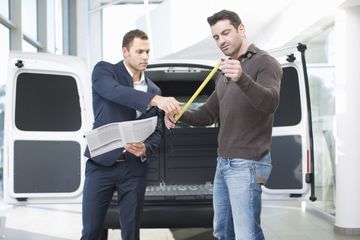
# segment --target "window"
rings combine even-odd
[[[193,66],[190,64],[187,66],[178,65],[170,66],[170,64],[166,67],[163,66],[155,68],[153,66],[149,66],[146,74],[150,79],[154,80],[155,84],[161,89],[163,96],[171,96],[175,97],[179,101],[185,103],[189,101],[192,96],[196,91],[208,75],[211,70],[206,67]],[[192,103],[188,109],[196,108],[202,105],[207,99],[215,89],[215,80],[217,77],[216,73]],[[194,128],[194,126],[190,126],[179,121],[176,126],[176,128]],[[214,128],[218,126],[218,122],[207,127]]]
[[[55,3],[55,10],[54,8],[55,14],[55,53],[58,54],[63,54],[63,17],[62,10],[63,12],[62,4],[62,0],[56,0]]]
[[[10,47],[9,36],[9,29],[6,27],[0,24],[0,37],[1,41],[0,48],[0,86],[6,83],[5,74],[5,73],[7,70],[7,64],[9,51]]]
[[[147,30],[140,26],[139,18],[144,15],[144,5],[140,4],[130,4],[126,4],[114,5],[107,7],[102,10],[102,44],[103,60],[111,62],[117,62],[123,58],[121,53],[123,36],[125,35],[125,33],[132,29],[138,28],[143,30]],[[148,11],[150,11],[159,5],[150,3]],[[125,19],[127,24],[118,24],[124,22]],[[145,31],[149,34],[151,31]],[[152,54],[152,49],[149,54]]]
[[[0,24],[0,37],[1,41],[0,48],[0,98],[0,165],[2,165],[2,150],[3,140],[4,124],[5,98],[5,94],[6,74],[7,68],[8,64],[7,64],[10,45],[9,42],[9,29],[5,27]]]
[[[280,102],[278,108],[275,113],[274,120],[274,127],[288,126],[292,126],[300,123],[301,119],[301,108],[299,86],[299,79],[298,74],[296,69],[292,67],[284,67],[283,70],[283,78],[281,83],[280,98]]]
[[[38,49],[29,43],[24,40],[22,42],[22,47],[23,47],[22,51],[27,52],[38,52]]]
[[[335,154],[335,120],[336,115],[335,106],[335,93],[336,89],[335,82],[335,67],[334,63],[335,57],[335,52],[334,45],[336,38],[334,34],[334,26],[331,26],[322,32],[314,36],[306,43],[308,46],[307,56],[311,106],[314,143],[315,173],[315,192],[318,200],[312,204],[330,214],[335,215],[335,202],[336,184],[335,175],[336,171]]]
[[[37,0],[29,0],[25,1],[22,1],[22,24],[23,32],[32,38],[32,39],[37,40]]]
[[[15,125],[18,129],[26,131],[77,131],[81,126],[81,116],[78,92],[76,82],[73,77],[64,75],[57,75],[30,73],[22,73],[18,76],[16,88]]]
[[[312,108],[312,119],[314,142],[315,171],[316,195],[318,199],[314,204],[327,212],[331,214],[335,214],[335,173],[336,169],[335,156],[335,136],[334,132],[335,114],[335,66],[325,63],[323,64],[309,64],[308,68],[310,88],[310,93]]]
[[[4,16],[5,18],[9,19],[9,0],[0,0],[0,14]]]

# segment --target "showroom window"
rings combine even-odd
[[[54,8],[55,16],[55,53],[60,55],[64,53],[63,48],[63,17],[62,10],[63,12],[62,0],[55,0],[55,10]]]
[[[313,204],[326,212],[335,216],[335,172],[336,168],[335,161],[335,143],[334,132],[335,110],[335,76],[334,53],[334,27],[330,26],[319,34],[308,40],[307,45],[308,49],[306,53],[310,90],[312,113],[312,119],[314,140],[315,164],[315,192],[318,200]]]
[[[7,63],[10,46],[10,34],[9,29],[1,24],[0,25],[0,37],[1,41],[0,48],[0,181],[2,181],[2,177],[3,155],[3,142],[4,124],[5,102],[5,93],[6,75]],[[1,14],[3,14],[3,6],[5,1],[0,1],[1,5]],[[0,184],[0,193],[2,193],[2,184]]]
[[[35,40],[37,40],[37,0],[25,0],[27,1],[22,1],[22,27],[23,33],[28,35],[30,37]]]
[[[9,19],[9,0],[0,0],[0,14],[4,16],[5,18]]]
[[[27,52],[38,52],[38,49],[29,43],[23,40],[22,43],[22,49],[23,47],[22,51]]]
[[[0,79],[0,86],[6,83],[5,74],[7,66],[7,62],[10,46],[10,41],[9,37],[10,37],[9,29],[6,27],[0,24],[0,37],[1,41],[0,48]]]
[[[123,36],[127,32],[131,29],[137,28],[137,21],[144,13],[144,6],[141,4],[122,4],[120,5],[113,5],[102,10],[102,44],[103,56],[102,60],[111,62],[115,63],[122,59],[123,57],[121,53]],[[149,11],[155,8],[159,4],[149,4]],[[126,24],[118,24],[124,21],[126,18]],[[116,31],[113,30],[116,29]]]

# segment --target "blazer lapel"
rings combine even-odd
[[[116,64],[116,71],[117,79],[120,83],[125,84],[127,84],[124,86],[134,87],[132,78],[128,72],[124,64],[123,60]],[[125,79],[125,82],[122,81],[122,79]]]
[[[124,64],[123,60],[122,60],[115,65],[116,77],[117,80],[121,85],[133,88],[134,87],[133,80],[126,68]],[[136,110],[134,109],[132,109],[132,113],[134,120],[136,117]]]
[[[149,93],[158,94],[156,91],[156,87],[152,81],[150,81],[145,75],[145,79],[148,86],[147,92]]]

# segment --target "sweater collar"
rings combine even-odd
[[[246,52],[239,57],[238,60],[242,61],[246,59],[251,59],[253,55],[257,53],[259,49],[253,44],[249,45],[249,46]]]

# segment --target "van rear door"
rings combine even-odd
[[[306,46],[302,44],[274,50],[270,52],[281,64],[283,69],[283,76],[281,85],[280,102],[274,117],[274,122],[272,144],[271,148],[273,169],[266,188],[264,188],[264,197],[276,198],[278,196],[283,195],[291,197],[305,197],[306,193],[310,193],[310,200],[315,200],[314,191],[314,179],[313,172],[314,168],[313,161],[313,146],[312,135],[311,112],[309,89],[305,59],[305,54]]]
[[[85,144],[83,136],[85,130],[90,129],[92,121],[90,86],[90,81],[86,64],[78,58],[67,56],[57,56],[48,54],[11,52],[9,57],[8,78],[6,93],[4,150],[4,199],[9,203],[17,203],[21,202],[32,203],[55,203],[80,202],[84,179],[84,160],[82,154],[85,148]]]

